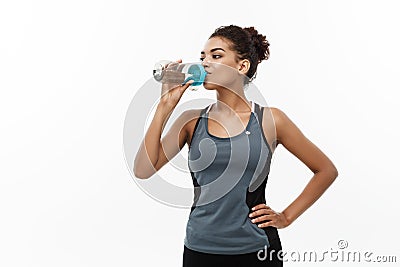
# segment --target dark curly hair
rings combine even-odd
[[[251,80],[255,78],[258,64],[270,57],[269,46],[270,45],[266,38],[266,36],[259,34],[257,30],[253,27],[248,27],[244,28],[234,25],[228,26],[222,26],[218,28],[213,32],[209,38],[217,37],[221,37],[227,40],[231,45],[230,49],[237,52],[239,60],[246,59],[250,60],[250,67],[246,75]]]

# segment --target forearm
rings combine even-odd
[[[337,177],[337,171],[322,171],[315,173],[300,195],[282,212],[285,216],[290,224],[309,208],[312,204],[316,202]]]
[[[160,105],[158,105],[155,114],[136,155],[134,163],[134,173],[136,177],[141,178],[147,178],[153,174],[155,170],[154,167],[158,161],[160,146],[161,148],[161,136],[164,129],[166,123],[170,117],[171,113]]]

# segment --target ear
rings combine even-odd
[[[239,62],[239,71],[241,74],[246,75],[246,74],[249,70],[250,66],[250,61],[248,59],[244,59],[240,61]]]

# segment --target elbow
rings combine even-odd
[[[134,176],[139,179],[144,179],[142,180],[150,178],[151,175],[145,174],[134,170],[133,173]]]
[[[317,173],[324,173],[324,176],[328,178],[333,182],[338,176],[339,174],[337,168],[333,165],[330,166],[322,169],[314,171],[315,175]]]
[[[139,179],[147,179],[151,177],[152,175],[152,173],[147,172],[144,170],[138,167],[138,164],[134,164],[133,171],[134,176]]]
[[[137,155],[133,162],[133,174],[136,178],[141,179],[147,179],[152,175],[148,173],[150,172],[145,170],[147,169],[143,167],[144,165],[144,164],[140,157]]]
[[[332,164],[331,169],[330,167],[332,175],[335,180],[337,178],[339,174],[337,169],[335,165]]]
[[[338,172],[337,168],[335,166],[331,166],[333,167],[330,167],[328,171],[327,171],[332,180],[332,182],[337,178],[339,173]]]
[[[337,169],[335,167],[334,174],[334,178],[336,179],[337,178],[339,174]]]

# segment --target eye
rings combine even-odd
[[[221,58],[221,55],[213,55],[212,57],[215,59],[217,59]]]
[[[205,59],[202,57],[201,56],[200,61],[203,61]]]

